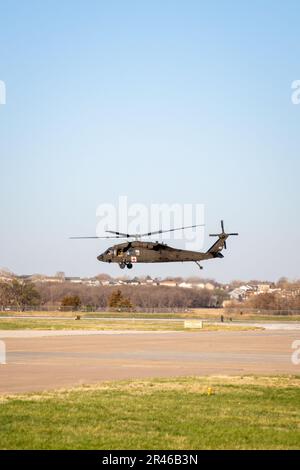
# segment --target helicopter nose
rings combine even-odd
[[[101,254],[96,258],[100,261],[103,261],[103,254]]]

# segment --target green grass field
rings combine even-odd
[[[152,331],[194,331],[196,330],[184,329],[184,321],[178,321],[174,322],[166,320],[162,321],[157,321],[154,319],[150,321],[136,320],[107,320],[95,319],[91,320],[49,319],[38,319],[34,318],[26,319],[19,318],[15,319],[10,319],[0,318],[0,330],[129,330]],[[241,331],[258,329],[259,328],[229,324],[220,325],[206,324],[204,323],[203,328],[197,331],[215,331],[220,330]]]
[[[222,449],[300,449],[300,377],[232,377],[217,378],[188,378],[160,379],[105,383],[71,390],[13,396],[0,396],[0,449]]]

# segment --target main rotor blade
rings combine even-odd
[[[227,249],[226,239],[224,242],[224,248]]]
[[[180,230],[192,228],[206,225],[204,224],[197,224],[199,225],[188,226],[166,230],[160,230],[146,233],[142,234],[137,234],[134,236],[139,237],[149,236],[151,235],[158,234]]]
[[[112,238],[110,239],[129,238],[141,238],[147,236],[149,236],[155,234],[159,234],[167,232],[171,232],[173,231],[187,229],[202,226],[204,226],[204,224],[199,224],[197,225],[189,226],[178,228],[166,230],[162,230],[140,234],[129,234],[115,231],[107,230],[105,231],[108,233],[115,234],[115,236],[88,236],[74,237],[70,237],[70,239],[107,239]]]
[[[225,221],[221,220],[221,227],[223,233],[224,231],[224,222]]]
[[[119,232],[107,230],[104,232],[115,234],[123,238],[130,238],[134,236],[134,235],[122,233],[123,232]]]
[[[110,239],[123,238],[125,237],[117,236],[82,236],[80,237],[69,237],[69,239]]]

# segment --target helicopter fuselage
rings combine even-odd
[[[107,249],[104,253],[101,254],[96,258],[100,261],[111,263],[118,263],[122,267],[132,267],[132,264],[138,263],[181,262],[202,261],[200,260],[212,258],[214,256],[210,253],[203,253],[195,251],[178,249],[159,242],[151,242],[133,241],[131,242],[127,242],[115,245]]]

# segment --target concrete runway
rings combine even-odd
[[[5,333],[0,331],[0,338],[5,342],[7,350],[7,364],[0,365],[0,393],[13,393],[54,389],[98,382],[105,380],[193,375],[293,374],[300,374],[300,365],[294,365],[291,360],[293,341],[300,340],[300,332],[295,330],[267,330],[232,332],[228,331],[206,332],[123,332],[104,331],[79,333],[67,335],[66,332],[58,331],[45,336],[45,332],[30,331]]]

